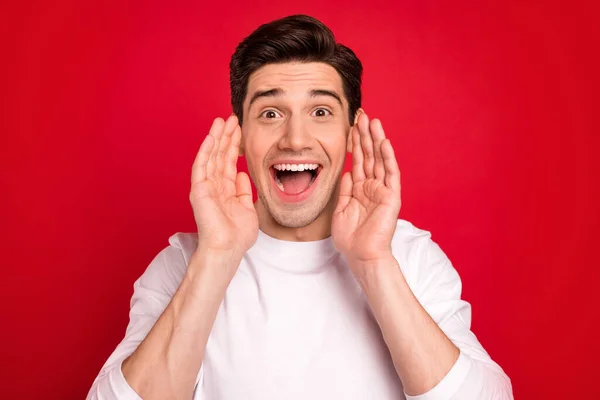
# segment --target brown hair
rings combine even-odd
[[[232,107],[240,122],[243,120],[243,103],[247,94],[248,79],[253,72],[268,64],[296,61],[303,62],[320,62],[325,63],[335,68],[342,78],[344,94],[349,104],[349,123],[353,126],[355,114],[361,105],[361,90],[362,64],[353,51],[344,45],[337,43],[331,30],[317,19],[306,15],[293,15],[261,25],[238,45],[231,59],[230,66],[230,82]]]

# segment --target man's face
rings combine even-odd
[[[276,222],[285,227],[297,228],[307,226],[317,218],[331,201],[337,187],[345,159],[349,129],[348,104],[344,96],[341,77],[333,67],[323,63],[284,63],[266,65],[253,73],[249,78],[247,95],[245,100],[242,130],[244,149],[250,174],[256,186],[260,200]]]

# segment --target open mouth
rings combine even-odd
[[[310,163],[280,163],[272,165],[270,169],[271,175],[276,186],[283,195],[294,196],[308,192],[317,178],[322,169],[321,164],[309,162]]]

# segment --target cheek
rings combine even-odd
[[[335,132],[330,130],[326,133],[318,135],[318,140],[333,164],[336,164],[343,161],[345,157],[346,153],[347,145],[347,136],[346,132],[338,128]]]
[[[256,170],[261,169],[263,165],[264,160],[273,144],[268,137],[269,136],[262,135],[258,132],[252,132],[245,135],[244,150],[248,165]]]

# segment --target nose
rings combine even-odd
[[[297,116],[293,116],[288,119],[283,127],[283,134],[278,143],[279,150],[294,152],[299,152],[312,148],[313,139],[309,132],[306,124]]]

